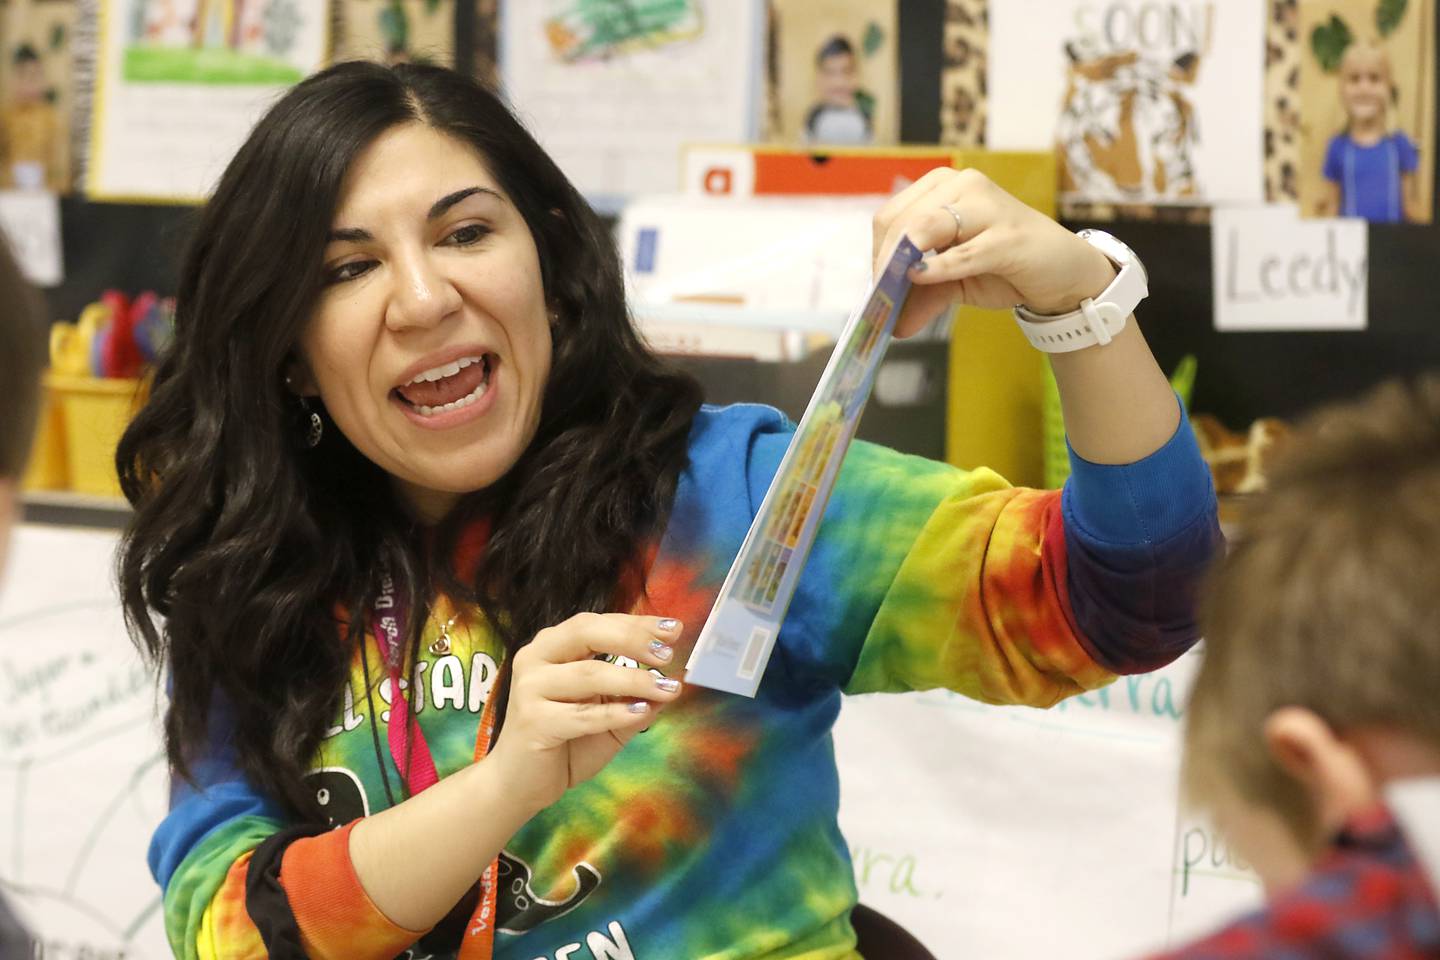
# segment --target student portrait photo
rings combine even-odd
[[[1306,216],[1357,217],[1372,223],[1421,224],[1432,222],[1434,114],[1431,99],[1434,71],[1433,0],[1328,0],[1301,5],[1301,151],[1299,180],[1301,207]]]

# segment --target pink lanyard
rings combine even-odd
[[[409,606],[395,593],[393,577],[387,572],[381,577],[381,591],[375,602],[372,618],[372,631],[386,664],[391,684],[391,708],[387,736],[391,755],[412,796],[435,784],[439,779],[430,750],[401,685],[401,665]],[[459,960],[488,960],[493,954],[494,923],[497,899],[498,856],[487,867],[480,880],[480,896],[469,923],[459,952]],[[491,695],[483,708],[473,758],[478,763],[488,752],[494,726],[494,699]]]
[[[391,687],[391,708],[388,726],[388,743],[392,757],[412,796],[431,786],[439,780],[428,745],[411,709],[407,695],[402,687],[401,666],[408,609],[405,601],[396,595],[393,578],[387,571],[381,577],[381,591],[374,604],[372,629],[388,671]],[[413,728],[413,753],[411,738]]]

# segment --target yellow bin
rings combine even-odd
[[[48,373],[42,389],[38,421],[29,461],[22,480],[23,488],[29,490],[65,490],[68,486],[69,480],[66,454],[63,415],[50,387]]]
[[[70,488],[73,492],[118,498],[121,494],[114,464],[115,452],[119,439],[131,418],[145,400],[145,384],[142,380],[80,377],[70,377],[52,374],[47,377],[48,386],[63,415]]]

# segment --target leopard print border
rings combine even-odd
[[[1297,202],[1301,120],[1299,82],[1301,48],[1298,32],[1299,0],[1271,0],[1267,19],[1264,88],[1265,99],[1264,166],[1265,195],[1268,202]]]
[[[986,70],[988,47],[988,0],[946,0],[942,46],[940,143],[966,148],[984,147],[987,115]]]

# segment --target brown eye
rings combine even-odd
[[[491,232],[488,228],[478,224],[469,224],[461,227],[452,232],[446,239],[447,242],[457,246],[469,246],[482,240]]]
[[[331,270],[327,276],[327,283],[333,284],[341,283],[358,278],[371,270],[375,264],[375,261],[352,261]]]

